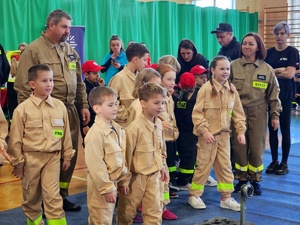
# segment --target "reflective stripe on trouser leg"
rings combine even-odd
[[[50,225],[67,225],[66,218],[62,218],[60,219],[55,219],[47,220],[47,224]]]
[[[28,217],[27,220],[27,225],[44,225],[43,218],[42,220],[42,216],[41,214],[38,218],[33,221],[31,221]]]

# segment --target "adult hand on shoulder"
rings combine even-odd
[[[81,108],[81,113],[83,122],[83,126],[86,126],[90,121],[90,113],[88,109],[87,108],[83,108],[82,110]]]

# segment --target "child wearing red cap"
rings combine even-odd
[[[179,136],[176,142],[179,155],[180,161],[178,169],[178,175],[177,184],[180,190],[188,190],[193,176],[196,159],[197,150],[196,145],[197,141],[197,137],[193,133],[193,126],[191,114],[196,101],[197,92],[195,89],[196,81],[195,77],[192,73],[186,72],[180,76],[180,80],[178,85],[181,89],[179,98],[173,97],[175,106],[174,111],[179,132]]]
[[[82,64],[82,72],[84,73],[85,79],[84,81],[86,89],[87,97],[88,97],[91,90],[96,87],[100,86],[104,86],[104,80],[101,78],[99,76],[100,71],[106,67],[100,66],[93,60],[87,60],[86,62]],[[89,107],[90,115],[90,121],[86,126],[82,126],[82,120],[81,123],[81,132],[83,139],[94,122],[96,113],[91,109],[93,108]],[[81,115],[80,112],[79,115]]]
[[[195,76],[196,81],[196,85],[197,89],[201,88],[201,86],[207,82],[208,72],[208,70],[204,67],[200,65],[197,65],[193,67],[190,72],[191,73]]]

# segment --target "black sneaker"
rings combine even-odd
[[[270,163],[267,168],[266,171],[267,174],[274,174],[276,171],[278,167],[279,166],[278,161],[274,161]]]
[[[277,175],[284,175],[288,173],[289,172],[288,167],[286,163],[280,163],[280,164],[276,170],[275,173]]]
[[[254,190],[254,194],[257,195],[261,195],[262,193],[261,185],[257,182],[251,182],[252,187],[253,185]]]
[[[63,209],[66,211],[79,211],[81,210],[81,206],[71,202],[65,198],[64,200],[63,198]]]
[[[241,191],[241,187],[245,184],[247,184],[247,181],[239,181],[238,184],[236,184],[234,188],[234,192],[236,192],[236,193]]]

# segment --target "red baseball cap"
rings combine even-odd
[[[195,87],[196,83],[196,82],[194,74],[187,72],[183,73],[180,77],[180,81],[179,82],[180,86],[184,89],[191,89]]]
[[[190,70],[190,74],[191,73],[195,75],[200,75],[206,72],[208,72],[208,70],[204,67],[200,65],[197,65],[191,68],[193,69]]]
[[[82,70],[84,73],[89,72],[98,72],[102,70],[102,69],[106,67],[100,66],[93,60],[87,60],[84,64],[83,62],[82,69]]]

